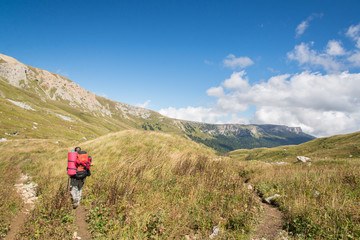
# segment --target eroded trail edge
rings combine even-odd
[[[7,235],[7,236],[3,239],[8,240],[16,239],[16,236],[19,232],[22,227],[23,227],[27,217],[30,212],[34,207],[36,200],[37,202],[36,192],[35,190],[37,185],[29,180],[31,180],[31,177],[26,174],[25,176],[21,171],[20,168],[22,164],[21,163],[18,167],[17,171],[20,173],[20,177],[18,178],[17,182],[14,186],[19,194],[20,194],[23,200],[24,204],[23,209],[19,211],[19,213],[15,216],[10,225],[10,229]]]

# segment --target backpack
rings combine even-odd
[[[80,151],[77,156],[77,158],[80,163],[78,167],[76,169],[76,178],[79,179],[83,179],[91,175],[90,169],[92,160],[90,156],[88,156],[87,152],[81,151]]]

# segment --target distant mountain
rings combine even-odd
[[[93,139],[108,133],[129,129],[141,129],[149,131],[160,131],[184,136],[213,148],[221,152],[226,152],[241,148],[270,147],[282,145],[298,144],[315,138],[302,132],[300,128],[294,128],[276,125],[251,125],[229,124],[209,124],[168,118],[153,111],[114,101],[97,95],[84,89],[79,85],[60,75],[26,65],[8,56],[0,54],[0,138],[6,139],[11,138],[38,138],[61,139],[79,142]]]

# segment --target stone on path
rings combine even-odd
[[[278,197],[281,197],[281,195],[277,194],[274,195],[265,199],[265,203],[266,202],[269,204],[271,204],[271,200]]]
[[[220,232],[220,228],[219,230],[218,226],[214,226],[216,227],[213,227],[213,231],[211,235],[208,237],[211,239],[215,238]]]

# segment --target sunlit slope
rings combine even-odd
[[[243,149],[234,151],[229,153],[230,157],[238,159],[249,160],[259,160],[271,162],[274,161],[296,161],[296,156],[307,156],[315,159],[358,158],[360,157],[360,132],[350,133],[352,134],[339,135],[323,138],[316,139],[296,146],[283,146],[272,148],[261,148],[249,150]]]
[[[232,159],[241,163],[247,170],[247,182],[253,186],[259,194],[265,198],[278,194],[280,197],[274,198],[273,203],[278,206],[285,215],[284,228],[294,235],[294,239],[360,239],[360,144],[360,132],[349,134],[318,139],[296,146],[286,146],[269,149],[240,150],[229,153]],[[311,158],[311,163],[301,163],[296,160],[296,156],[306,156]]]
[[[311,140],[313,137],[302,132],[300,128],[274,125],[211,124],[188,121],[169,118],[150,110],[133,106],[98,96],[94,93],[88,91],[66,77],[24,64],[13,58],[0,53],[0,122],[0,130],[4,131],[0,137],[9,139],[36,138],[50,138],[69,139],[80,142],[95,138],[109,133],[127,129],[138,129],[150,131],[171,133],[195,140],[220,152],[228,152],[240,148],[269,147],[292,144],[297,144]]]
[[[79,109],[69,106],[66,102],[49,100],[45,100],[30,91],[11,86],[0,80],[0,89],[2,97],[0,97],[0,128],[1,136],[8,139],[39,138],[48,138],[57,139],[61,141],[65,140],[84,141],[87,139],[92,139],[111,132],[132,128],[135,124],[131,122],[119,121],[110,117],[97,117],[89,113],[85,113]]]
[[[89,211],[88,220],[90,224],[90,230],[94,239],[145,239],[154,237],[160,239],[181,239],[188,235],[192,237],[206,238],[212,233],[214,225],[222,229],[224,238],[240,239],[246,238],[255,222],[258,211],[256,197],[245,187],[243,178],[244,168],[227,158],[218,157],[213,150],[181,137],[161,133],[131,130],[107,135],[87,142],[81,145],[93,158],[92,176],[87,179],[83,192],[83,203]],[[65,238],[72,228],[73,220],[73,214],[68,201],[62,199],[66,186],[66,159],[69,148],[54,150],[46,149],[36,157],[32,157],[23,169],[35,177],[34,179],[39,185],[40,198],[36,209],[26,224],[26,234],[35,234],[45,223],[53,226],[43,230],[42,236],[55,236]],[[46,164],[46,171],[42,168]]]

